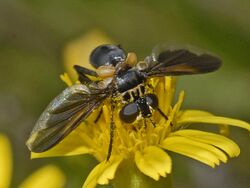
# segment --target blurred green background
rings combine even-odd
[[[14,170],[12,187],[16,187],[31,172],[44,164],[55,163],[61,168],[67,177],[67,187],[80,187],[91,169],[96,163],[94,159],[88,156],[83,156],[63,158],[54,158],[30,160],[28,151],[25,145],[25,141],[37,118],[51,99],[64,89],[65,85],[59,80],[59,74],[64,72],[62,50],[67,43],[92,29],[97,28],[106,33],[111,38],[119,43],[128,51],[135,51],[141,59],[149,54],[153,46],[158,43],[170,42],[194,45],[213,52],[220,56],[224,63],[222,68],[214,74],[179,77],[178,88],[186,90],[185,108],[196,108],[209,111],[222,116],[226,116],[244,120],[250,122],[250,103],[249,99],[250,95],[250,0],[191,0],[183,1],[179,0],[171,1],[135,1],[129,0],[125,1],[43,0],[24,0],[20,1],[10,0],[0,0],[0,132],[7,134],[10,138],[13,146],[14,158]],[[250,174],[249,167],[250,151],[248,145],[250,140],[249,135],[245,130],[231,128],[231,137],[239,144],[241,151],[239,158],[229,160],[228,164],[212,169],[191,159],[170,153],[173,158],[174,188],[189,187],[199,188],[220,187],[235,188],[233,187],[247,188],[250,184]]]

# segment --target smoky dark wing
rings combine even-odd
[[[92,111],[99,106],[100,106],[107,96],[103,90],[95,90],[94,92],[84,85],[80,84],[76,84],[66,89],[60,94],[52,101],[41,115],[36,124],[26,144],[32,152],[43,152],[49,149],[58,143],[64,138],[80,124],[83,120],[87,118]]]
[[[147,57],[146,61],[150,67],[146,70],[146,74],[149,76],[165,76],[172,75],[170,76],[181,75],[198,74],[212,72],[218,69],[221,65],[221,61],[218,57],[211,55],[207,53],[198,53],[193,51],[189,49],[176,49],[170,48],[172,49],[161,49],[158,53],[154,52],[151,56]]]

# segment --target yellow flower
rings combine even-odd
[[[84,154],[88,153],[93,155],[100,163],[92,170],[83,187],[95,187],[96,184],[108,184],[110,180],[114,178],[118,166],[125,160],[133,161],[141,172],[155,180],[159,180],[160,176],[165,177],[172,172],[172,162],[170,157],[164,150],[172,151],[192,158],[210,166],[214,167],[222,162],[226,163],[228,158],[238,156],[240,152],[238,145],[228,138],[219,134],[211,133],[199,130],[187,129],[188,125],[195,123],[202,123],[222,125],[230,125],[244,128],[250,131],[250,125],[244,121],[223,117],[215,116],[207,112],[196,110],[188,110],[180,111],[184,96],[184,91],[180,93],[177,103],[172,108],[171,103],[174,95],[175,83],[175,79],[170,77],[165,78],[156,78],[151,80],[153,87],[154,85],[156,95],[159,97],[159,104],[164,113],[168,115],[168,121],[157,113],[154,114],[154,119],[157,123],[156,127],[149,125],[145,129],[143,125],[143,121],[138,121],[131,126],[127,124],[123,124],[120,120],[117,111],[114,116],[116,127],[113,146],[112,156],[109,162],[106,161],[109,138],[110,107],[107,103],[102,107],[104,115],[98,123],[93,123],[92,119],[96,117],[97,112],[93,112],[89,119],[81,125],[60,143],[56,146],[48,151],[41,153],[32,153],[32,158],[42,157],[61,156]],[[68,80],[67,76],[64,75],[63,78]]]
[[[204,111],[194,110],[180,110],[184,99],[184,91],[180,92],[177,102],[173,105],[173,99],[175,92],[175,78],[169,77],[164,78],[156,78],[149,80],[159,101],[159,107],[168,117],[168,121],[155,111],[153,116],[156,126],[154,127],[149,123],[145,128],[143,120],[136,121],[132,125],[121,123],[118,113],[119,105],[114,114],[114,119],[116,126],[113,144],[112,154],[110,160],[106,162],[107,150],[109,144],[110,134],[109,126],[110,122],[110,107],[108,99],[102,107],[103,114],[97,124],[93,121],[98,114],[98,110],[94,111],[91,116],[61,142],[53,148],[43,153],[32,153],[32,158],[59,156],[66,156],[84,154],[91,154],[100,162],[90,173],[83,186],[85,188],[90,188],[94,187],[98,184],[108,184],[111,179],[115,185],[126,183],[127,187],[133,187],[136,183],[138,187],[146,187],[138,185],[156,180],[154,186],[161,177],[167,177],[172,171],[172,163],[171,158],[166,151],[172,151],[181,154],[199,161],[209,166],[214,167],[222,162],[226,163],[229,157],[235,157],[239,155],[240,151],[238,145],[228,138],[220,134],[191,129],[187,129],[190,124],[202,123],[219,125],[221,132],[227,132],[227,125],[235,126],[246,129],[250,131],[250,125],[246,122],[239,120],[217,116]],[[66,73],[60,77],[69,85],[73,83]],[[120,182],[113,180],[116,175]],[[123,180],[129,177],[129,181]],[[88,47],[88,42],[84,44]],[[131,186],[129,182],[133,182]]]
[[[32,174],[25,180],[21,183],[20,188],[43,188],[46,184],[46,188],[60,188],[64,186],[65,182],[65,178],[61,171],[55,166],[53,165],[48,165],[46,166],[41,168]],[[5,135],[0,134],[0,187],[2,188],[6,188],[10,187],[12,171],[12,156],[11,147],[10,143],[8,139]]]

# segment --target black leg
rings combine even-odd
[[[166,116],[168,115],[165,115],[163,111],[159,108],[157,106],[156,110],[167,120],[168,120],[170,119]],[[173,126],[172,120],[170,123],[171,126]]]
[[[78,65],[74,65],[74,68],[78,74],[90,75],[91,76],[98,77],[97,73],[95,71],[88,69],[84,67],[82,67]]]
[[[74,68],[78,74],[78,79],[81,83],[85,84],[89,84],[89,83],[93,82],[91,79],[86,76],[87,75],[93,76],[97,77],[97,76],[96,72],[86,68],[76,65],[74,65]]]
[[[86,76],[82,74],[79,74],[78,79],[81,83],[86,84],[90,84],[92,81]]]
[[[101,116],[103,111],[103,109],[102,107],[98,114],[94,122],[95,123],[97,123]]]
[[[112,94],[111,101],[111,116],[110,131],[110,140],[109,144],[107,157],[106,161],[109,161],[110,157],[111,157],[113,142],[115,127],[114,119],[113,118],[113,114],[115,106],[114,103],[113,99],[113,95]]]
[[[150,118],[149,119],[155,129],[156,125],[155,121]]]
[[[144,117],[144,127],[146,130],[147,126],[146,117],[145,119]]]
[[[168,119],[168,118],[164,113],[164,111],[163,113],[161,109],[157,107],[156,109],[167,121]]]
[[[110,132],[110,141],[109,143],[107,156],[106,161],[110,161],[109,160],[111,156],[113,143],[114,135],[115,128],[116,128],[114,120],[114,113],[113,115],[115,108],[115,99],[114,101],[115,95],[114,90],[116,82],[115,84],[115,82],[117,78],[118,70],[118,68],[116,68],[116,71],[115,71],[111,85],[113,88],[111,90],[111,115]]]
[[[106,162],[107,160],[108,162],[111,156],[112,151],[113,141],[114,135],[115,125],[113,121],[111,121],[110,128],[110,139],[108,151]]]

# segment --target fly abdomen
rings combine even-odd
[[[117,87],[119,92],[122,93],[134,88],[145,81],[145,77],[137,71],[133,69],[131,69],[126,71],[119,74],[118,73],[117,80]]]

